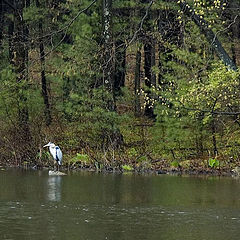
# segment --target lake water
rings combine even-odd
[[[174,176],[165,175],[101,174],[86,172],[72,173],[66,176],[48,176],[47,171],[27,171],[14,169],[6,171],[0,170],[0,239],[29,240],[47,239],[74,240],[72,239],[97,240],[105,239],[112,240],[191,240],[240,240],[240,180],[234,178]]]

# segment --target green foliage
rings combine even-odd
[[[208,72],[208,76],[206,77],[204,82],[199,82],[197,85],[195,84],[190,88],[188,93],[190,97],[184,100],[185,104],[191,105],[196,108],[213,110],[220,109],[222,110],[230,108],[235,106],[233,105],[239,104],[240,98],[238,98],[239,91],[237,86],[239,81],[239,72],[229,71],[223,65],[218,63],[219,64],[213,64],[213,69]]]
[[[102,88],[97,89],[93,89],[91,98],[84,94],[80,95],[76,93],[72,93],[68,102],[63,106],[63,110],[67,119],[73,122],[78,121],[78,130],[81,134],[86,142],[93,146],[97,146],[102,147],[106,144],[110,144],[113,140],[113,136],[118,133],[118,128],[119,122],[121,117],[114,111],[109,111],[108,105],[111,101],[111,95]]]
[[[138,154],[137,150],[134,148],[130,148],[128,151],[128,155],[131,157],[136,157]]]
[[[133,171],[134,170],[132,166],[128,165],[122,165],[122,169],[125,171]]]
[[[148,162],[148,160],[147,156],[142,156],[138,158],[137,159],[138,164],[139,163],[144,162]]]
[[[50,153],[48,152],[50,151],[43,151],[40,153],[39,151],[36,155],[37,162],[39,161],[44,163],[44,165],[48,166],[46,165],[48,165],[52,166],[50,165],[54,164],[53,158],[52,157]]]
[[[219,167],[220,165],[220,164],[219,160],[212,158],[211,157],[208,161],[208,165],[212,168]]]
[[[76,156],[70,159],[69,162],[71,165],[76,165],[74,164],[79,163],[90,164],[91,162],[91,161],[88,155],[87,154],[83,154],[77,153]]]
[[[174,167],[179,167],[179,162],[175,160],[171,162],[171,166]]]
[[[9,143],[15,142],[14,147],[23,142],[21,138],[16,138],[16,129],[20,129],[21,111],[27,106],[28,123],[34,148],[37,152],[40,143],[49,138],[63,144],[69,155],[66,159],[73,165],[77,163],[96,164],[96,168],[102,169],[104,165],[122,166],[124,171],[132,171],[131,160],[141,169],[151,168],[151,160],[166,159],[171,166],[177,167],[182,161],[186,162],[196,156],[207,157],[213,148],[213,134],[216,140],[219,153],[229,159],[238,160],[240,155],[238,148],[240,136],[239,131],[239,117],[216,114],[220,112],[238,112],[240,103],[239,72],[229,71],[214,55],[210,45],[196,24],[181,12],[178,1],[157,1],[150,7],[147,18],[142,18],[149,4],[142,1],[113,1],[114,11],[111,28],[113,45],[111,51],[112,64],[111,71],[115,80],[118,59],[114,57],[126,50],[125,85],[121,90],[121,97],[103,86],[104,62],[106,55],[102,30],[102,1],[97,1],[86,11],[79,13],[90,4],[92,0],[46,1],[40,0],[40,7],[36,7],[35,2],[23,10],[23,18],[28,30],[26,41],[28,55],[27,70],[23,73],[17,73],[14,68],[15,51],[18,46],[8,33],[8,26],[3,26],[3,39],[1,39],[0,78],[1,82],[0,91],[0,134],[6,137],[0,143],[0,152],[9,151],[6,158],[17,156],[16,152],[8,149]],[[138,48],[142,53],[147,40],[152,40],[155,44],[155,63],[150,72],[155,75],[157,84],[149,88],[140,97],[140,102],[143,109],[139,114],[143,114],[146,103],[153,107],[156,119],[134,116],[134,108],[136,97],[134,90],[135,53]],[[223,20],[229,16],[222,12],[226,6],[223,1],[192,1],[187,1],[199,16],[209,22],[209,28],[213,29],[227,51],[237,45],[230,39],[232,35],[231,28],[224,26]],[[42,70],[45,70],[48,97],[52,121],[50,127],[38,119],[45,119],[46,111],[41,89],[42,85],[41,78]],[[39,49],[41,41],[44,45],[45,56],[44,63],[40,62]],[[15,20],[12,13],[4,15],[6,24]],[[219,167],[219,162],[215,159],[209,160],[209,167]],[[77,153],[85,148],[95,156],[90,160],[90,155]],[[141,23],[141,37],[137,34],[129,46],[128,43],[139,29],[139,23]],[[44,151],[42,158],[47,161],[52,161],[48,153]],[[144,62],[144,54],[142,54],[141,71],[145,71]],[[119,140],[123,135],[124,147],[119,148]],[[141,76],[141,84],[144,83],[144,72]],[[213,123],[217,126],[214,134],[212,127]],[[159,28],[159,17],[164,24]],[[162,16],[154,15],[160,11]],[[117,111],[112,111],[115,104]],[[39,28],[42,23],[42,33]],[[96,158],[99,163],[92,160]]]
[[[181,114],[176,114],[176,111],[169,109],[165,110],[166,106],[157,105],[155,111],[157,115],[157,121],[154,126],[152,130],[153,138],[150,149],[154,149],[157,154],[167,154],[169,158],[188,158],[189,154],[189,150],[194,145],[196,140],[201,141],[201,137],[205,134],[201,128],[201,122],[191,118],[186,111]]]
[[[37,7],[32,5],[32,6],[29,7],[24,9],[23,16],[24,20],[31,23],[32,25],[32,23],[36,23],[40,20],[43,20],[45,16],[44,17],[44,13],[47,13],[46,9],[41,8],[37,8]]]

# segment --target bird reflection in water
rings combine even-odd
[[[47,184],[48,184],[48,192],[47,196],[49,201],[60,201],[61,199],[61,185],[62,177],[60,176],[49,176]]]

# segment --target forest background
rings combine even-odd
[[[168,0],[92,0],[0,0],[0,7],[0,160],[2,164],[21,166],[26,165],[51,166],[51,159],[48,152],[41,149],[49,141],[57,143],[64,152],[64,164],[69,167],[85,167],[93,169],[128,170],[202,169],[210,168],[227,169],[238,165],[240,161],[240,81],[238,67],[240,60],[240,0]]]

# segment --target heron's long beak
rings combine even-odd
[[[50,146],[49,143],[45,145],[42,147],[46,147]]]

